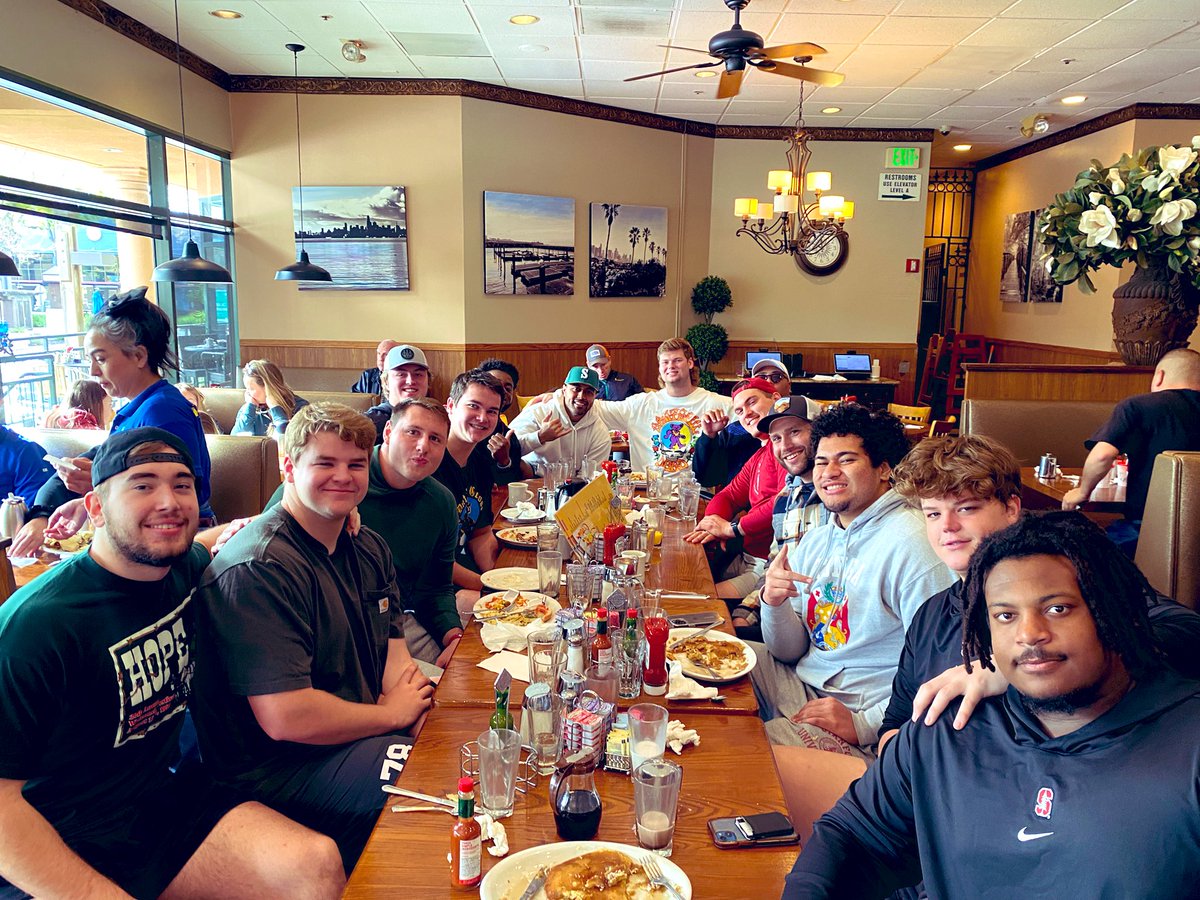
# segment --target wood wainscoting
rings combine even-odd
[[[1130,367],[1122,365],[1067,365],[988,363],[966,363],[965,399],[1099,401],[1115,403],[1127,397],[1148,391],[1154,369],[1149,367]]]
[[[988,337],[987,342],[990,363],[1005,363],[1055,365],[1084,365],[1101,366],[1111,363],[1121,364],[1121,356],[1115,351],[1108,351],[994,338]]]

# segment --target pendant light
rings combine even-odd
[[[152,277],[155,282],[185,282],[230,283],[234,280],[228,270],[218,264],[204,259],[200,254],[198,246],[192,237],[190,217],[190,185],[187,166],[187,137],[184,98],[183,71],[181,60],[179,13],[179,2],[175,0],[174,5],[176,40],[176,56],[179,88],[185,193],[186,212],[188,216],[188,238],[183,256],[164,263],[155,268]]]
[[[301,139],[300,128],[299,91],[294,88],[297,140],[297,158],[299,205],[299,248],[297,261],[278,270],[275,274],[275,280],[311,281],[332,282],[331,275],[326,269],[311,263],[304,247],[304,222],[303,183],[301,159]],[[289,43],[284,46],[294,54],[294,77],[298,80],[298,54],[306,48],[303,44]]]
[[[0,277],[20,277],[21,274],[12,257],[0,250]]]

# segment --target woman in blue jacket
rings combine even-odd
[[[246,402],[240,409],[230,434],[237,435],[267,436],[273,427],[275,435],[282,434],[286,429],[290,418],[301,408],[308,405],[308,401],[296,395],[287,384],[279,367],[269,360],[257,359],[249,362],[243,368]]]
[[[165,312],[147,300],[145,285],[114,296],[92,320],[83,345],[91,363],[91,375],[112,398],[128,400],[114,416],[110,434],[148,425],[172,432],[185,442],[193,458],[202,525],[214,523],[209,499],[210,458],[197,410],[163,376],[164,370],[179,368],[170,346],[171,326]],[[92,450],[68,462],[75,468],[61,469],[41,487],[26,523],[13,542],[12,555],[36,555],[54,511],[53,536],[65,537],[75,533],[86,518],[80,497],[91,489]]]

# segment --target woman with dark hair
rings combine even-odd
[[[147,300],[145,285],[114,296],[92,320],[85,338],[85,350],[91,362],[91,375],[110,397],[128,400],[113,417],[111,434],[143,426],[159,427],[176,435],[186,443],[193,459],[202,524],[211,524],[212,511],[208,504],[210,493],[210,459],[198,412],[163,376],[164,370],[179,368],[170,346],[171,326],[165,313]],[[12,555],[20,556],[36,555],[49,528],[52,537],[67,537],[75,533],[87,518],[80,497],[91,489],[91,466],[95,448],[63,465],[41,488],[25,525],[13,540]]]

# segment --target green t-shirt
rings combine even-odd
[[[24,796],[65,838],[93,839],[121,826],[128,809],[165,780],[179,753],[178,740],[192,675],[192,594],[210,558],[205,547],[195,543],[188,555],[173,566],[161,581],[133,581],[115,575],[95,562],[87,552],[75,555],[17,592],[0,609],[0,777],[25,781]]]

